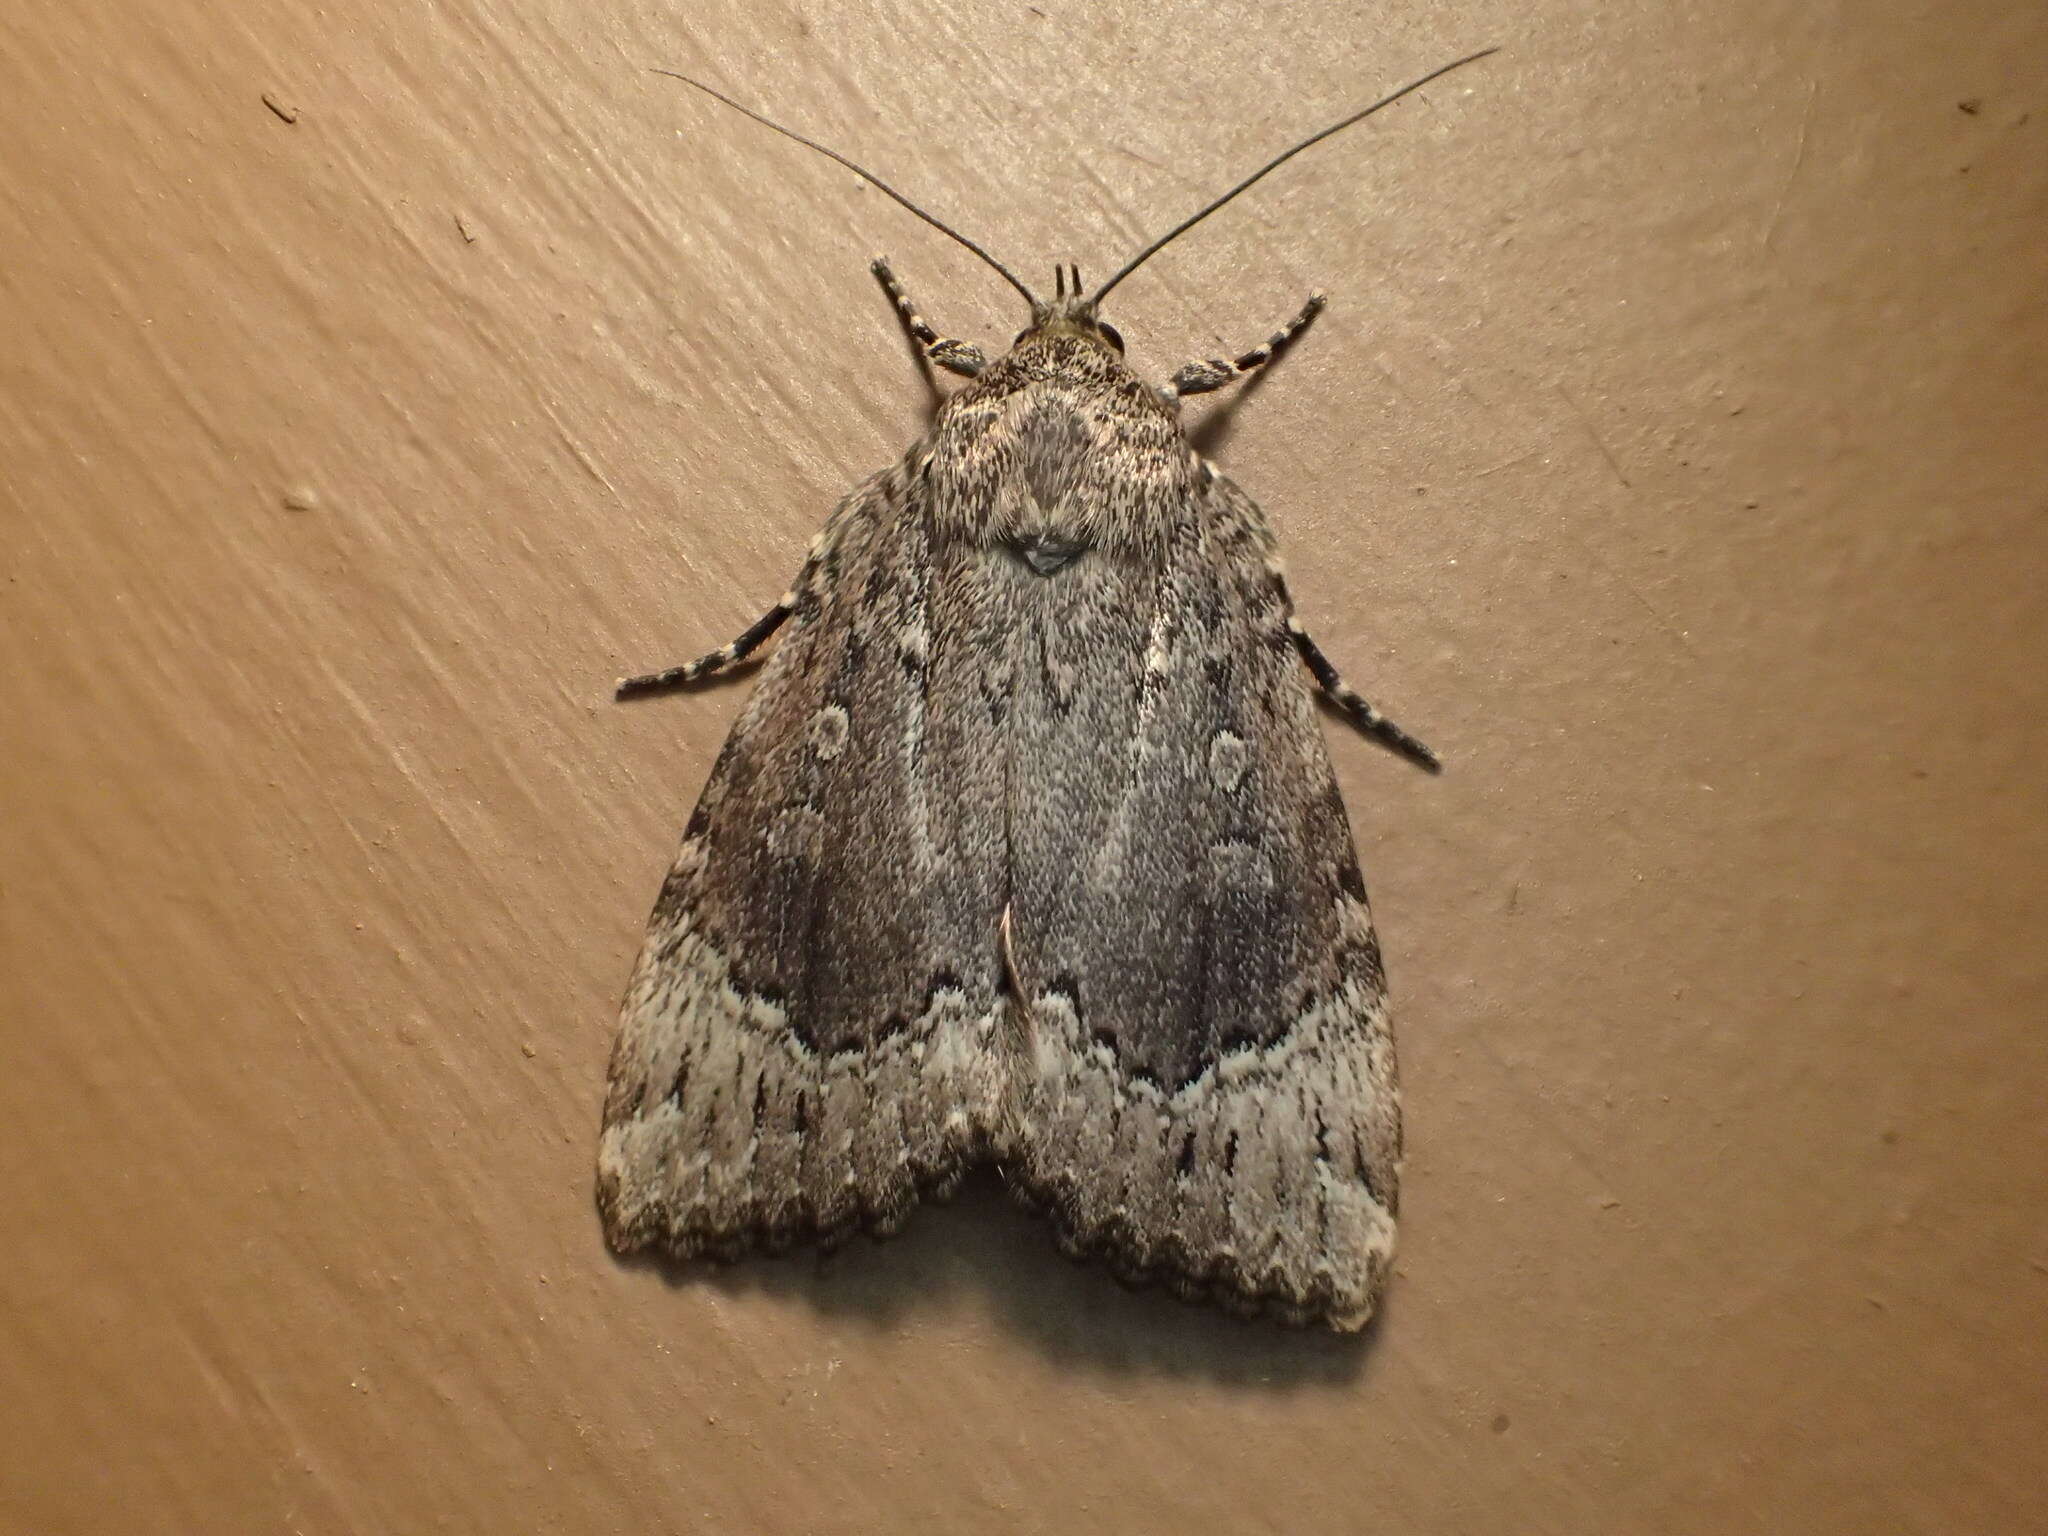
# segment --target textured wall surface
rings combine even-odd
[[[2030,0],[1883,5],[1183,3],[450,0],[433,5],[110,0],[0,14],[0,711],[0,1529],[11,1532],[800,1531],[2015,1532],[2038,1529],[2048,1491],[2048,958],[2048,607],[2048,13]],[[692,70],[857,155],[1044,283],[1056,258],[1097,275],[1282,144],[1428,67],[1490,42],[1506,50],[1293,163],[1119,289],[1109,313],[1153,371],[1256,340],[1319,285],[1332,309],[1262,385],[1203,407],[1205,442],[1280,528],[1304,614],[1346,673],[1449,760],[1435,782],[1331,726],[1395,986],[1410,1133],[1400,1266],[1383,1319],[1358,1341],[1243,1326],[1066,1264],[989,1183],[887,1244],[694,1278],[613,1262],[597,1231],[590,1167],[612,1017],[659,876],[745,685],[619,708],[610,681],[723,643],[778,594],[835,496],[919,431],[932,399],[865,267],[885,248],[941,327],[1001,344],[1022,321],[1002,284],[868,187],[643,67]]]

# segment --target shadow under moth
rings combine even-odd
[[[622,1012],[603,1117],[597,1195],[612,1248],[718,1259],[897,1228],[920,1199],[948,1194],[969,1168],[988,1161],[1071,1253],[1235,1310],[1355,1330],[1371,1315],[1393,1253],[1402,1129],[1382,966],[1350,830],[1320,730],[1316,690],[1364,734],[1433,771],[1437,758],[1346,686],[1295,616],[1270,529],[1255,504],[1190,445],[1178,403],[1257,370],[1315,317],[1320,295],[1266,343],[1233,359],[1190,362],[1159,388],[1132,371],[1100,301],[1158,249],[1300,151],[1469,60],[1428,75],[1293,147],[1148,247],[1092,294],[1069,266],[1042,300],[991,255],[846,159],[699,85],[722,102],[836,160],[981,257],[1030,303],[1030,322],[998,360],[929,328],[881,259],[873,269],[930,362],[972,380],[942,403],[927,436],[837,505],[787,593],[736,641],[697,662],[620,684],[620,698],[684,686],[739,663],[781,635],[710,776],[656,904]]]

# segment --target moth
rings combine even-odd
[[[932,330],[881,258],[872,269],[930,362],[971,381],[943,402],[926,437],[838,504],[784,596],[731,644],[694,662],[619,684],[620,698],[679,688],[734,667],[780,636],[704,787],[658,899],[621,1013],[598,1154],[598,1206],[612,1248],[718,1259],[890,1230],[987,1161],[1072,1253],[1234,1310],[1350,1331],[1369,1318],[1389,1271],[1398,1205],[1401,1121],[1381,957],[1349,828],[1320,729],[1317,693],[1367,736],[1433,772],[1437,757],[1345,685],[1296,616],[1270,529],[1255,503],[1190,445],[1178,404],[1261,368],[1317,315],[1319,294],[1264,344],[1233,358],[1189,362],[1158,388],[1131,369],[1102,299],[1167,243],[1296,154],[1471,59],[1428,75],[1300,143],[1154,242],[1092,293],[1066,264],[1043,300],[984,250],[845,158],[700,85],[709,95],[841,163],[981,258],[1025,297],[1030,322],[1000,359]]]

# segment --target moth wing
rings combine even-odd
[[[1207,475],[1159,560],[1114,559],[1093,551],[1035,587],[1027,600],[1038,665],[1019,659],[1014,697],[1010,949],[1028,1011],[1024,1063],[1003,1165],[1015,1190],[1050,1216],[1068,1250],[1102,1255],[1128,1278],[1157,1280],[1235,1308],[1356,1329],[1370,1314],[1389,1268],[1395,1227],[1400,1129],[1394,1058],[1377,941],[1314,699],[1286,627],[1289,617],[1263,518],[1235,486]]]
[[[983,1149],[1001,1087],[992,1042],[1000,1005],[994,937],[1002,908],[1001,770],[989,711],[959,702],[978,698],[972,659],[959,637],[975,622],[971,606],[934,613],[933,594],[954,585],[929,544],[916,487],[897,469],[872,479],[841,504],[797,586],[795,611],[716,763],[664,885],[622,1009],[598,1156],[600,1208],[614,1249],[720,1255],[896,1225],[921,1195],[945,1189]]]

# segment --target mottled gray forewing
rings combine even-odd
[[[1123,1270],[1227,1303],[1355,1328],[1369,1315],[1391,1259],[1400,1137],[1394,1065],[1377,944],[1310,684],[1291,644],[1264,526],[1251,502],[1219,477],[1205,480],[1159,559],[1094,551],[1048,579],[1024,572],[1012,582],[1022,626],[1010,726],[1013,952],[1030,1019],[1006,1171],[1025,1198],[1048,1210],[1068,1247],[1101,1254]]]
[[[622,1013],[600,1149],[600,1203],[614,1247],[720,1254],[896,1224],[920,1195],[949,1185],[981,1149],[1001,1088],[993,1045],[1000,1004],[995,936],[1003,901],[1002,758],[975,648],[978,589],[930,546],[917,486],[895,469],[864,484],[836,513],[798,587],[796,610],[714,768],[659,899]]]

